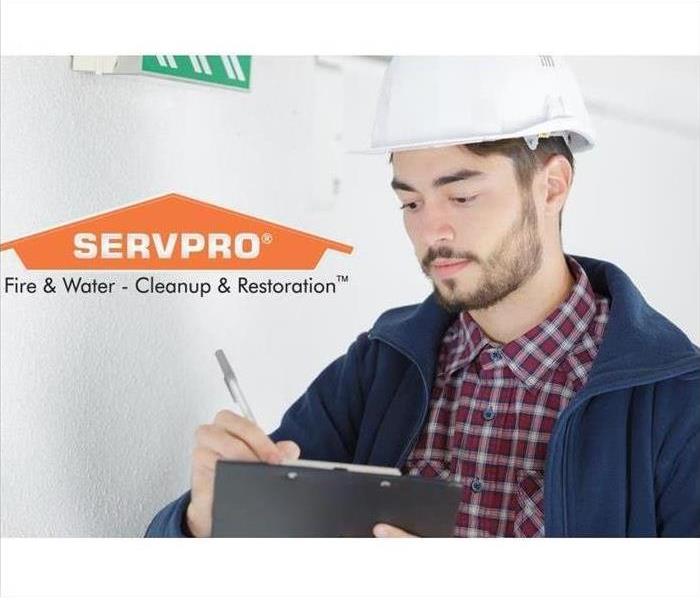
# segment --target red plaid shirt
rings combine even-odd
[[[501,346],[488,339],[467,311],[463,311],[446,332],[440,349],[427,420],[419,438],[404,467],[405,474],[456,480],[464,484],[455,530],[456,536],[504,536],[531,537],[544,535],[543,492],[543,475],[548,442],[557,417],[585,382],[603,336],[609,309],[608,299],[595,294],[585,273],[577,262],[567,256],[567,261],[575,282],[569,295],[544,321],[517,339]]]

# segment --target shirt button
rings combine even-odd
[[[488,421],[493,420],[495,416],[495,412],[493,408],[489,406],[483,412],[483,416],[484,420]]]
[[[502,351],[498,349],[495,349],[490,352],[491,359],[496,362],[502,360],[504,355]]]
[[[474,478],[471,484],[471,487],[472,491],[477,492],[477,493],[481,491],[483,487],[482,483],[478,478]]]

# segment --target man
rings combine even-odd
[[[574,77],[561,61],[550,58],[405,58],[393,59],[385,77],[373,137],[375,150],[392,153],[393,181],[407,231],[424,272],[433,281],[434,293],[420,305],[391,309],[320,374],[269,437],[250,421],[224,410],[209,424],[198,428],[192,468],[192,490],[163,509],[150,524],[147,536],[210,535],[214,467],[219,458],[279,462],[283,456],[400,467],[407,474],[454,479],[464,487],[454,534],[462,536],[700,536],[700,352],[675,325],[648,306],[629,278],[610,262],[564,255],[560,236],[562,211],[572,183],[575,151],[591,148],[594,136]],[[373,530],[379,536],[411,535],[383,523]]]

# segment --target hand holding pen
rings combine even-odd
[[[218,350],[215,355],[224,374],[224,382],[232,397],[245,416],[240,416],[229,410],[222,410],[217,413],[212,423],[199,426],[195,433],[195,446],[192,456],[191,487],[191,499],[186,512],[186,522],[190,533],[197,537],[208,537],[211,533],[211,519],[216,462],[221,459],[279,464],[286,459],[297,459],[300,454],[299,446],[291,440],[274,443],[257,424],[230,365],[222,351]]]

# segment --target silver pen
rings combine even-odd
[[[318,468],[352,471],[357,472],[399,476],[402,473],[397,468],[371,466],[310,460],[283,458],[281,465],[290,466]],[[224,375],[224,381],[235,403],[239,406],[245,417],[254,423],[257,423],[239,385],[236,377],[223,351],[220,349],[214,353]]]
[[[237,404],[245,417],[249,420],[257,424],[257,422],[247,402],[239,385],[236,377],[222,349],[220,349],[215,352],[216,358],[220,366],[224,376],[224,382],[235,404]]]

